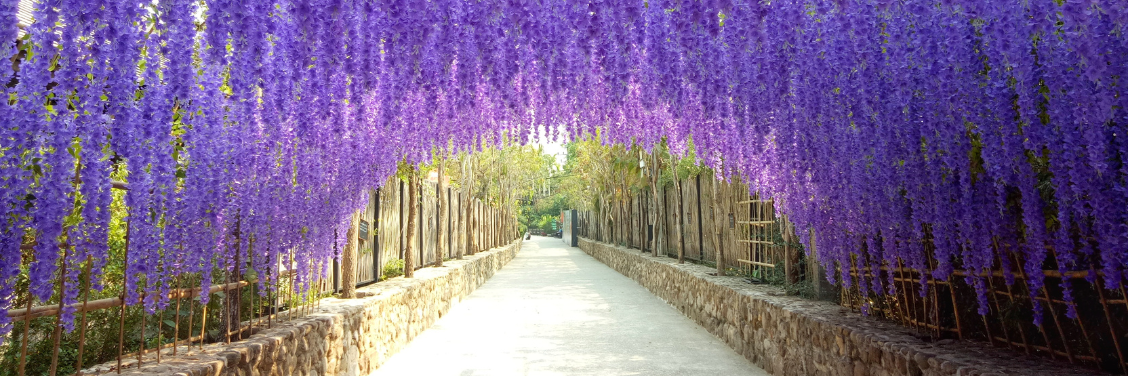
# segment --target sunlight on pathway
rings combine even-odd
[[[457,375],[462,376],[507,375],[767,375],[699,326],[634,282],[588,256],[577,248],[566,247],[560,239],[535,237],[526,242],[518,256],[490,280],[423,333],[372,375]]]

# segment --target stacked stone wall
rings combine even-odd
[[[580,248],[591,256],[637,282],[712,333],[750,361],[774,375],[884,376],[890,375],[937,376],[946,375],[1101,375],[1098,372],[989,346],[981,342],[946,340],[927,342],[902,326],[862,316],[830,302],[814,301],[787,295],[779,288],[745,283],[740,277],[717,277],[714,268],[692,264],[679,264],[673,259],[653,256],[639,251],[580,238]]]
[[[263,328],[247,339],[229,344],[217,343],[194,348],[188,351],[181,345],[176,356],[170,348],[162,351],[161,363],[156,363],[154,354],[145,355],[142,368],[135,367],[136,358],[126,360],[122,375],[256,376],[278,375],[341,376],[367,375],[376,369],[446,313],[455,304],[475,290],[515,257],[521,246],[519,240],[507,246],[496,248],[457,260],[444,262],[444,267],[419,269],[412,279],[396,278],[358,289],[358,299],[325,298],[310,314],[287,321],[285,312],[268,328]],[[86,370],[82,374],[116,374],[116,361]]]

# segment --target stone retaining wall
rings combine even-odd
[[[710,274],[716,269],[694,264],[679,264],[671,258],[650,256],[637,250],[619,247],[580,238],[580,248],[598,260],[637,282],[718,337],[749,360],[774,375],[823,375],[846,376],[884,375],[1101,375],[1097,372],[990,346],[981,342],[945,340],[927,343],[902,326],[865,317],[829,302],[813,301],[786,295],[781,289],[769,286],[747,284],[738,277],[718,277]]]
[[[188,353],[181,347],[177,356],[171,355],[171,349],[163,350],[161,364],[155,364],[155,354],[147,355],[142,368],[134,367],[137,358],[127,360],[124,375],[221,375],[225,376],[294,375],[368,375],[448,311],[450,307],[472,292],[516,256],[522,244],[519,240],[507,246],[496,248],[457,260],[446,261],[442,268],[424,268],[416,271],[413,279],[396,278],[358,289],[358,299],[325,298],[309,315],[286,322],[275,321],[272,328],[265,328],[245,340],[229,344],[206,344],[202,352],[197,346]],[[84,374],[114,374],[115,363],[109,363],[84,371]]]

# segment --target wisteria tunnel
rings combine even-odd
[[[357,375],[362,374],[751,374],[808,375],[1128,374],[1128,2],[1118,0],[0,0],[7,105],[0,110],[0,310],[0,375],[67,374]]]

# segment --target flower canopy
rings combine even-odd
[[[932,271],[936,279],[963,269],[987,310],[984,279],[980,275],[997,265],[1028,277],[1032,295],[1043,283],[1043,269],[1087,270],[1090,281],[1114,289],[1124,283],[1128,267],[1128,2],[1120,0],[40,0],[22,43],[3,46],[9,55],[21,54],[17,70],[6,64],[8,106],[0,106],[0,308],[9,308],[26,236],[36,238],[29,290],[40,300],[50,299],[60,278],[65,282],[64,302],[75,302],[80,267],[89,257],[98,276],[107,251],[112,176],[128,181],[129,237],[125,294],[129,303],[141,301],[139,293],[167,291],[175,272],[202,273],[233,266],[234,249],[255,242],[250,258],[259,271],[277,265],[280,256],[293,251],[300,267],[331,257],[349,214],[364,203],[363,191],[379,186],[401,161],[429,161],[432,149],[471,151],[506,135],[527,141],[546,133],[556,139],[575,139],[598,131],[608,141],[648,148],[666,138],[672,150],[682,154],[690,138],[703,160],[725,177],[740,175],[801,227],[818,233],[818,259],[842,265],[839,281],[858,285],[864,294],[895,290],[892,273],[855,281],[846,268],[899,265]],[[0,0],[3,40],[18,37],[15,0]],[[148,309],[164,307],[167,294],[145,295]]]

